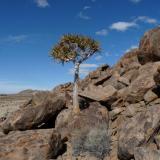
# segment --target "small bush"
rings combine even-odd
[[[102,158],[106,155],[109,154],[110,150],[110,139],[108,133],[107,135],[107,130],[102,128],[94,128],[90,130],[90,131],[86,132],[88,131],[81,133],[82,134],[78,137],[74,137],[74,139],[72,139],[73,152],[74,156],[77,156],[83,153],[87,152],[92,155],[93,155],[98,158]]]

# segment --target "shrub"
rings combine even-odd
[[[77,156],[86,152],[90,154],[91,155],[93,155],[98,158],[102,158],[106,155],[109,154],[110,150],[110,139],[106,129],[102,128],[92,128],[91,130],[87,132],[88,131],[82,131],[84,132],[79,135],[81,136],[75,136],[72,140],[73,152],[74,156]]]

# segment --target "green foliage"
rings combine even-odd
[[[64,35],[60,40],[53,48],[51,52],[51,55],[54,59],[59,61],[63,63],[65,62],[72,61],[79,62],[81,63],[89,57],[95,53],[99,51],[100,51],[99,43],[93,39],[92,38],[81,35],[73,34],[66,34],[68,35]]]
[[[110,150],[110,139],[108,133],[107,135],[107,130],[103,128],[94,128],[87,132],[87,131],[80,134],[80,136],[75,136],[73,140],[72,138],[73,154],[74,156],[78,156],[79,155],[87,152],[88,153],[98,158],[104,158],[104,156],[109,154]]]

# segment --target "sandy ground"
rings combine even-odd
[[[3,117],[7,117],[10,113],[15,111],[15,110],[19,109],[19,107],[29,100],[31,97],[31,95],[22,95],[14,94],[12,95],[0,96],[0,118]]]

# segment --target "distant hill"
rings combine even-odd
[[[21,91],[17,94],[20,95],[24,95],[33,94],[39,91],[40,90],[36,90],[28,89],[26,90]]]

